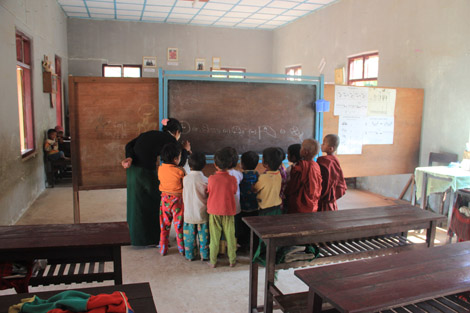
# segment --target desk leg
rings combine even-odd
[[[449,204],[448,211],[448,215],[447,228],[451,227],[450,226],[451,221],[453,212],[454,202],[455,196],[455,192],[454,192],[451,187],[450,192]]]
[[[275,269],[276,249],[272,241],[273,240],[266,240],[266,259],[265,278],[264,301],[264,313],[272,313],[273,309],[273,296],[270,291],[270,285],[274,285]]]
[[[322,310],[322,298],[316,294],[312,288],[309,289],[308,298],[307,313],[320,313]]]
[[[427,202],[427,198],[426,193],[427,195],[427,189],[428,177],[427,173],[423,173],[422,189],[421,202],[421,209],[425,210],[426,208]]]
[[[121,252],[121,248],[120,246],[116,246],[114,247],[113,248],[113,257],[114,261],[113,268],[115,277],[114,279],[115,285],[122,285],[122,265]]]
[[[432,221],[430,222],[430,226],[427,230],[426,237],[426,242],[428,247],[433,247],[436,234],[436,226],[437,222],[436,221]]]
[[[249,281],[249,313],[252,313],[255,309],[255,312],[257,307],[258,281],[258,263],[253,262],[254,253],[255,253],[254,249],[254,245],[257,239],[258,241],[259,239],[251,229],[250,234],[250,258]]]

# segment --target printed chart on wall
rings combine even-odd
[[[394,122],[394,118],[396,95],[396,89],[354,87],[352,86],[335,86],[335,98],[334,115],[339,116],[338,136],[340,137],[341,144],[338,148],[337,154],[362,154],[362,145],[393,144]]]

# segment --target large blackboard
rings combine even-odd
[[[264,148],[274,146],[281,147],[286,150],[289,145],[300,142],[305,139],[314,137],[315,121],[314,105],[316,96],[316,89],[315,85],[264,83],[170,80],[168,86],[168,108],[169,116],[176,118],[183,123],[183,132],[182,139],[191,141],[193,151],[199,151],[210,154],[225,146],[233,146],[240,154],[249,150],[261,153]]]

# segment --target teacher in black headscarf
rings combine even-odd
[[[157,166],[158,158],[164,145],[170,143],[176,143],[179,139],[182,131],[182,127],[179,121],[173,118],[162,120],[162,131],[158,131],[154,130],[143,133],[128,143],[125,148],[126,158],[121,163],[124,168],[127,169],[127,220],[129,227],[131,240],[131,244],[135,246],[140,246],[157,245],[159,242],[160,232],[159,217],[161,193],[159,190],[159,183],[157,173]],[[183,142],[183,149],[180,166],[185,164],[191,149],[189,141]]]

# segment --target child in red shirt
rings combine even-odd
[[[334,154],[338,147],[340,140],[338,136],[334,134],[329,134],[324,137],[321,147],[322,152],[327,154],[324,156],[320,156],[317,160],[321,170],[322,178],[322,189],[321,196],[318,203],[318,211],[334,211],[338,209],[336,200],[340,198],[345,194],[347,187],[339,161]]]
[[[316,212],[318,209],[318,201],[321,195],[322,181],[320,166],[312,159],[319,153],[319,146],[318,141],[311,139],[307,139],[302,142],[300,153],[302,159],[293,166],[290,175],[290,179],[287,185],[285,193],[287,198],[288,208],[288,213],[307,213]]]
[[[210,245],[210,260],[209,264],[213,269],[216,265],[221,235],[223,233],[227,242],[227,252],[231,268],[236,265],[236,245],[234,217],[236,213],[235,197],[238,187],[237,180],[226,171],[231,167],[233,161],[231,150],[224,148],[216,152],[214,156],[215,165],[217,172],[209,177],[207,189],[208,194],[207,207],[207,211],[209,215]]]

